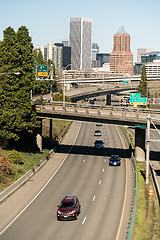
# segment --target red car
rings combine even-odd
[[[61,202],[59,206],[56,207],[58,207],[57,214],[57,220],[74,220],[72,219],[76,220],[78,215],[80,214],[80,212],[81,206],[77,197],[75,196],[66,196]]]

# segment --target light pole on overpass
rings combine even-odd
[[[67,70],[68,67],[72,65],[73,64],[68,64],[67,66],[62,68],[63,73],[62,71],[63,76],[62,74],[63,78],[63,107],[65,107],[65,76],[64,71]]]
[[[146,134],[147,132],[146,137],[146,184],[149,184],[149,152],[150,138],[150,122],[151,118],[149,114],[147,117],[147,130]]]

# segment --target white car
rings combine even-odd
[[[101,130],[95,130],[94,136],[101,136],[102,134]]]

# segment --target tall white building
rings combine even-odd
[[[71,67],[73,70],[80,69],[90,69],[92,60],[91,61],[92,55],[91,57],[92,37],[92,20],[87,18],[83,18],[81,17],[79,18],[70,18],[69,23],[70,21],[69,28],[69,42],[71,49]]]

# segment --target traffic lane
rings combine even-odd
[[[25,208],[26,206],[42,188],[59,166],[66,155],[67,154],[59,153],[55,153],[51,158],[41,169],[22,186],[18,189],[4,201],[0,204],[0,233],[17,215],[17,214],[21,212],[21,210]],[[77,122],[73,122],[70,127],[68,131],[64,137],[61,143],[66,145],[69,144],[71,149],[72,145],[70,145],[74,142],[77,134],[80,129],[81,123]]]
[[[86,208],[84,210],[85,216],[82,223],[84,227],[79,239],[89,239],[87,240],[96,239],[103,239],[107,238],[108,240],[112,239],[116,239],[118,229],[121,216],[122,209],[124,197],[124,189],[125,184],[122,182],[125,181],[125,175],[122,167],[109,167],[108,161],[105,161],[104,172],[102,167],[102,174],[97,182],[97,186],[95,190],[90,197],[86,200],[85,204]],[[121,179],[121,183],[119,185],[119,179]],[[86,193],[85,197],[88,194]]]
[[[151,138],[150,145],[150,160],[152,164],[152,166],[154,166],[155,171],[156,171],[160,170],[160,154],[159,141],[155,141],[157,140],[160,140],[160,136],[158,132],[155,130],[151,130],[150,135],[150,140]],[[153,139],[154,141],[152,141]]]
[[[39,239],[45,239],[42,237],[44,233],[47,240],[46,231],[49,228],[53,229],[53,224],[57,224],[56,217],[56,207],[60,200],[67,194],[77,194],[76,188],[74,182],[74,178],[76,179],[81,178],[79,182],[82,187],[86,185],[85,183],[87,178],[94,173],[94,169],[96,169],[90,161],[89,168],[83,168],[87,170],[82,172],[85,176],[83,178],[82,174],[78,175],[80,167],[79,166],[80,161],[78,161],[78,156],[71,155],[72,161],[68,158],[64,165],[55,177],[53,183],[49,184],[51,187],[44,190],[42,194],[40,194],[39,198],[35,200],[29,208],[25,211],[23,215],[20,216],[14,224],[12,224],[8,233],[8,229],[5,233],[8,239],[32,239],[33,236],[35,236]],[[49,215],[52,220],[51,222],[51,227],[47,220]],[[75,171],[74,167],[78,162],[78,166],[76,172]],[[61,226],[58,233],[61,234]],[[78,179],[75,183],[78,184]],[[56,193],[56,197],[53,193]],[[41,229],[43,230],[41,235]],[[71,175],[73,171],[73,176]],[[55,197],[57,198],[55,202]],[[38,235],[40,231],[40,236]],[[81,179],[84,179],[83,182]],[[40,200],[42,196],[42,200]],[[52,235],[54,235],[53,233],[52,231]],[[83,161],[80,162],[83,163]],[[3,234],[2,237],[3,240]]]
[[[83,159],[85,156],[80,157],[71,155],[72,160],[70,158],[64,163],[68,165],[68,167],[63,165],[63,166],[54,178],[54,182],[50,183],[48,187],[30,207],[27,212],[21,216],[22,220],[16,221],[16,226],[19,221],[19,225],[15,228],[19,230],[19,234],[15,236],[15,239],[21,239],[20,236],[23,236],[23,239],[53,239],[53,235],[55,239],[64,239],[72,238],[77,239],[77,230],[79,233],[79,237],[81,234],[79,223],[80,220],[84,221],[85,218],[84,213],[89,211],[90,205],[90,199],[93,199],[93,194],[96,193],[97,185],[100,185],[99,181],[100,174],[104,168],[103,165],[105,163],[103,157],[99,157],[95,156],[93,160],[93,156],[88,156],[87,161]],[[78,221],[66,223],[56,221],[55,207],[59,202],[65,194],[70,194],[74,193],[79,196],[82,206],[82,214],[80,214]],[[74,169],[72,173],[70,173],[70,169],[76,162],[78,170]],[[12,237],[7,239],[14,239],[15,230],[10,230],[11,236]],[[63,176],[65,176],[65,181],[62,182]],[[58,191],[55,195],[55,189],[58,189]],[[67,176],[69,172],[70,177]],[[86,166],[86,163],[90,165]],[[105,175],[109,177],[109,174]],[[33,221],[29,221],[30,218]],[[101,163],[99,168],[99,163]],[[85,210],[86,206],[88,208]],[[105,225],[104,229],[107,227]],[[42,201],[40,200],[42,197]],[[13,228],[13,224],[11,227]],[[105,181],[108,182],[109,180]],[[112,186],[112,184],[109,185]]]
[[[104,191],[102,196],[105,197],[105,193],[108,192],[110,199],[109,204],[104,200],[106,202],[106,206],[100,208],[98,207],[96,213],[95,208],[90,212],[93,212],[93,217],[90,218],[90,213],[89,217],[85,216],[83,221],[87,228],[86,234],[83,230],[84,238],[82,237],[79,239],[104,239],[107,235],[107,239],[116,239],[115,236],[117,236],[117,239],[125,239],[128,229],[130,218],[132,207],[131,203],[133,200],[133,190],[134,184],[133,171],[132,165],[129,159],[122,159],[122,168],[124,172],[115,185],[114,181],[116,177],[113,178],[113,182],[112,179],[108,173],[106,173],[110,180],[105,181],[106,191]],[[107,124],[103,128],[103,136],[107,135],[113,141],[109,141],[108,144],[111,148],[114,146],[114,152],[116,148],[118,149],[121,147],[120,142],[116,140],[117,136],[117,132],[113,127],[112,131]],[[128,180],[127,182],[127,186],[125,190],[126,194],[126,200],[124,205],[124,197],[122,189],[125,185],[121,179],[126,176],[125,175],[127,171],[127,176]],[[125,136],[125,141],[122,136],[121,138],[124,142],[123,145],[126,148],[130,147],[127,141]],[[121,215],[118,216],[117,213],[116,206],[121,204],[123,198],[123,206],[119,208],[119,212]],[[114,190],[110,190],[109,186],[113,189],[116,185],[118,190],[115,190],[116,198],[115,197],[112,198],[112,194],[114,194]],[[115,216],[113,211],[107,214],[108,209],[114,209],[116,210]],[[110,167],[112,170],[117,171],[118,167]],[[123,165],[127,165],[128,166],[126,171],[124,171]],[[96,204],[99,206],[102,206],[102,198],[100,198],[100,204]],[[95,194],[92,201],[96,201],[97,195]],[[108,167],[108,158],[104,159]],[[99,187],[104,181],[99,180]],[[91,219],[95,223],[95,227],[93,223],[89,224]],[[102,217],[102,221],[98,218],[103,215],[104,212],[104,217]],[[122,207],[124,206],[124,211],[122,217]],[[108,206],[107,211],[105,211],[107,205]],[[106,171],[105,167],[102,172]],[[106,183],[110,183],[108,187]],[[113,222],[111,222],[111,218],[113,218]],[[116,202],[111,200],[116,199]],[[123,130],[122,132],[119,134],[123,134]],[[111,206],[113,202],[113,208]],[[119,222],[117,220],[119,216]],[[106,226],[110,226],[107,229]],[[91,231],[88,231],[89,227]],[[120,188],[121,182],[122,186]],[[121,220],[121,225],[119,224]],[[98,227],[100,229],[97,231]],[[108,181],[111,180],[111,183]],[[117,172],[116,176],[118,176]],[[94,229],[96,229],[95,231],[94,233]],[[108,223],[107,221],[108,216]],[[120,189],[120,194],[119,192]],[[117,195],[118,192],[118,197]],[[102,214],[101,212],[102,209]],[[97,222],[97,227],[96,225]],[[119,229],[119,234],[118,232]],[[106,222],[105,221],[106,218]]]
[[[160,187],[160,151],[159,142],[157,141],[152,142],[151,140],[150,145],[150,162],[155,172],[155,173],[159,187]],[[160,136],[158,131],[156,130],[151,130],[150,139],[153,140],[160,140]]]

